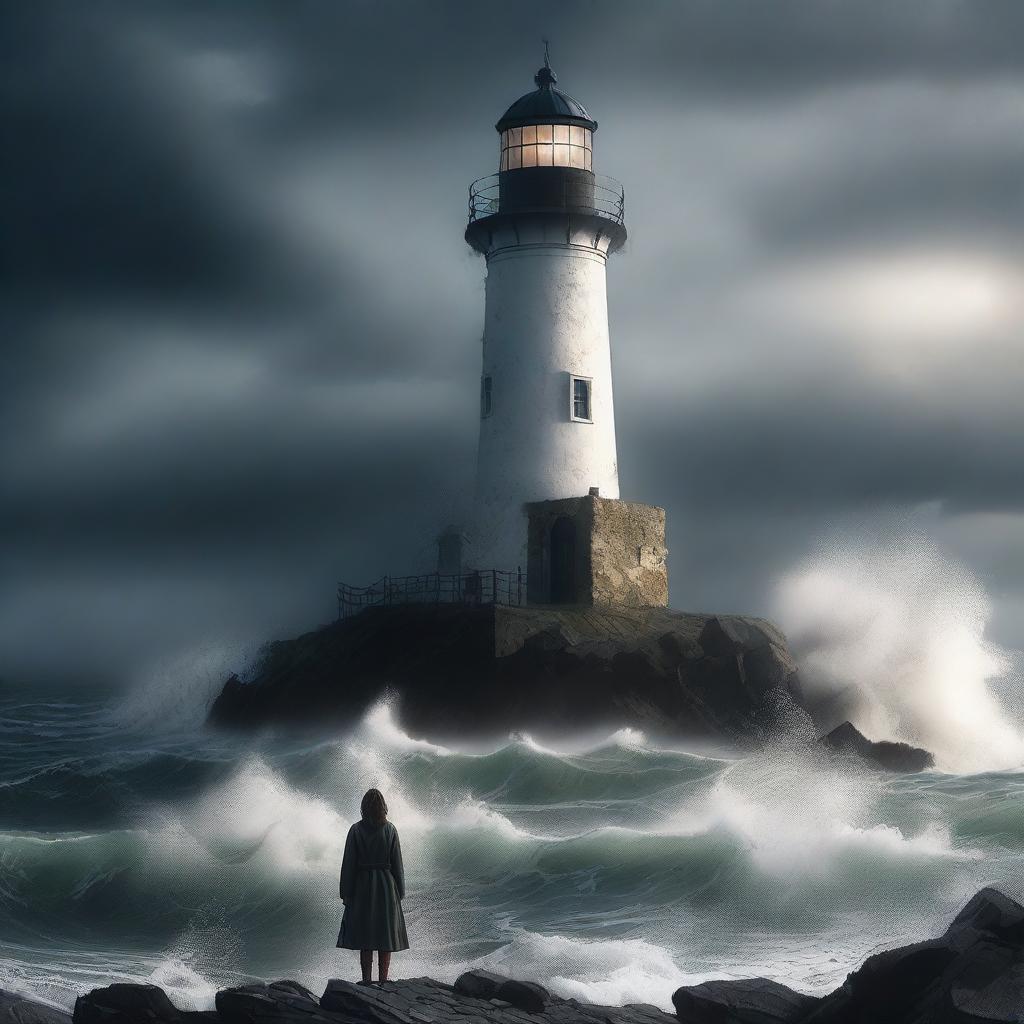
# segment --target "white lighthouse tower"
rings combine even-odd
[[[579,102],[555,88],[556,76],[546,61],[534,78],[537,88],[514,102],[495,125],[500,137],[499,172],[472,184],[466,241],[487,259],[486,304],[480,396],[480,424],[474,521],[468,558],[474,566],[513,569],[526,564],[527,524],[524,503],[599,493],[605,499],[619,496],[606,289],[606,261],[625,241],[623,189],[617,182],[594,173],[594,138],[598,125]]]

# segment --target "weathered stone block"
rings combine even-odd
[[[665,511],[658,507],[589,495],[581,497],[529,503],[525,507],[528,518],[528,602],[542,604],[624,605],[634,607],[668,606],[667,550],[665,544]]]

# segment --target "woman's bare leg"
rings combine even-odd
[[[391,958],[391,951],[377,951],[378,959],[379,982],[387,982]]]
[[[363,983],[372,981],[372,966],[373,950],[360,950],[360,963]]]

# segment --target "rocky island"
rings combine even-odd
[[[231,676],[211,708],[210,721],[217,725],[251,728],[268,725],[333,727],[350,724],[385,694],[392,696],[404,727],[464,734],[543,728],[634,726],[660,736],[738,740],[755,732],[783,706],[801,703],[797,667],[781,631],[765,619],[684,613],[663,607],[594,606],[406,605],[370,609],[292,639],[269,644],[249,681]]]
[[[940,937],[875,954],[849,975],[843,985],[825,997],[807,996],[764,978],[708,982],[678,989],[673,996],[675,1016],[651,1004],[603,1006],[553,996],[538,984],[481,971],[466,972],[451,986],[425,977],[370,986],[332,979],[319,997],[294,981],[252,984],[218,991],[214,1010],[188,1011],[175,1007],[159,987],[116,983],[78,997],[73,1014],[0,990],[0,1024],[337,1024],[484,1024],[724,1024],[1018,1024],[1024,1017],[1024,906],[994,888],[985,888],[972,898]]]

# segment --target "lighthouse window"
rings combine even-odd
[[[570,411],[572,420],[579,421],[592,422],[592,380],[587,378],[571,376],[571,406]]]
[[[579,126],[546,124],[512,128],[502,132],[500,169],[504,171],[524,167],[547,166],[573,167],[588,170],[592,170],[592,131]]]
[[[481,379],[481,417],[484,418],[490,415],[492,411],[492,377],[486,376]]]

